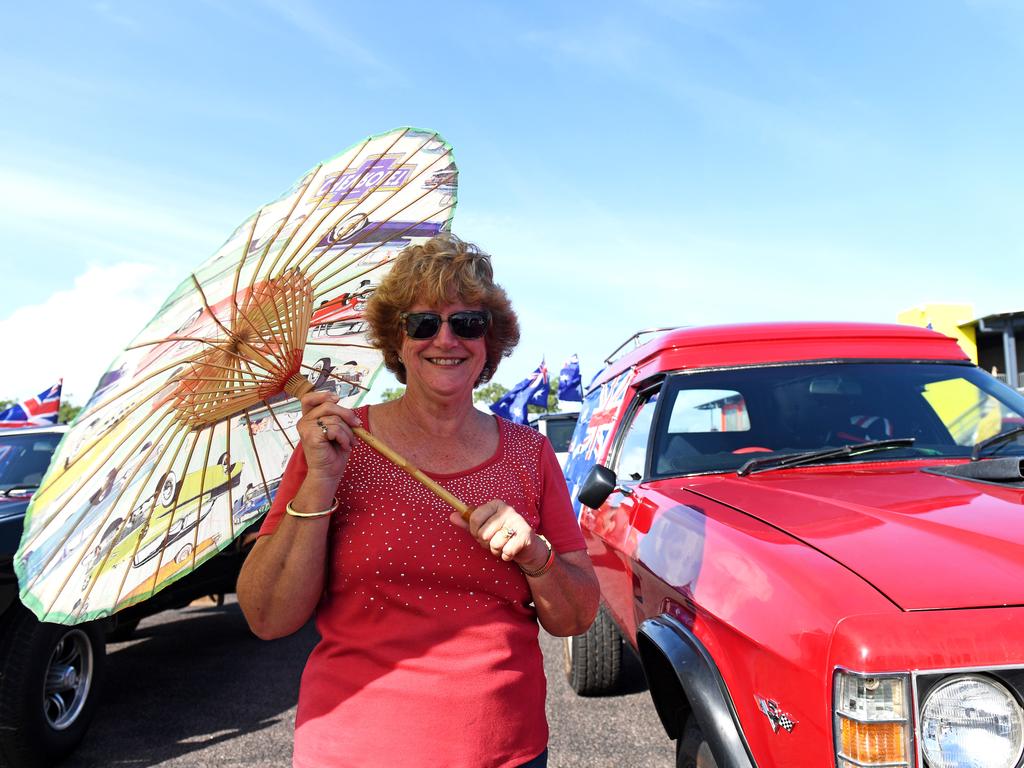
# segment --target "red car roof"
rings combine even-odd
[[[666,332],[616,360],[600,374],[595,384],[608,380],[631,366],[639,369],[637,380],[659,371],[815,360],[860,359],[896,359],[971,362],[955,340],[931,330],[906,325],[826,322],[786,322],[782,323],[740,324],[687,328]]]

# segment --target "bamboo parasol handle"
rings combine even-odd
[[[408,474],[437,496],[455,509],[463,519],[468,521],[472,509],[467,505],[382,441],[361,427],[355,427],[352,432],[364,442]],[[313,385],[303,377],[296,374],[288,380],[283,389],[288,393],[297,398],[313,390]]]
[[[468,521],[472,509],[467,505],[387,445],[361,427],[355,427],[352,431],[360,439],[419,482],[429,490],[458,511],[462,518]]]

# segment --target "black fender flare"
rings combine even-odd
[[[691,630],[675,617],[663,614],[643,622],[638,629],[638,647],[654,704],[663,725],[670,738],[679,739],[686,716],[693,714],[720,768],[757,768],[739,721],[733,701],[714,660]]]

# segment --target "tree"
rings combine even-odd
[[[405,387],[398,387],[396,388],[389,388],[384,390],[381,394],[382,401],[391,401],[399,398],[405,393]]]
[[[489,405],[493,404],[508,392],[508,388],[496,382],[492,382],[474,391],[474,402]],[[557,396],[558,378],[549,378],[548,409],[534,405],[528,405],[528,412],[533,414],[559,411]]]
[[[507,393],[508,389],[499,383],[492,381],[476,390],[473,395],[474,402],[486,405],[491,405]]]
[[[58,418],[58,423],[64,424],[71,423],[82,409],[82,406],[75,405],[69,401],[62,401],[60,406]]]

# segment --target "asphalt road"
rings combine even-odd
[[[290,766],[292,732],[300,671],[317,637],[312,625],[286,639],[266,643],[251,636],[233,600],[222,607],[197,605],[145,619],[131,641],[108,645],[107,679],[96,720],[82,745],[63,765],[69,768],[104,768],[118,766],[176,766],[183,768],[246,766]],[[561,664],[561,641],[541,633],[549,682],[548,713],[551,729],[549,768],[591,767],[672,768],[673,744],[664,735],[646,691],[605,699],[579,699],[565,684]]]

